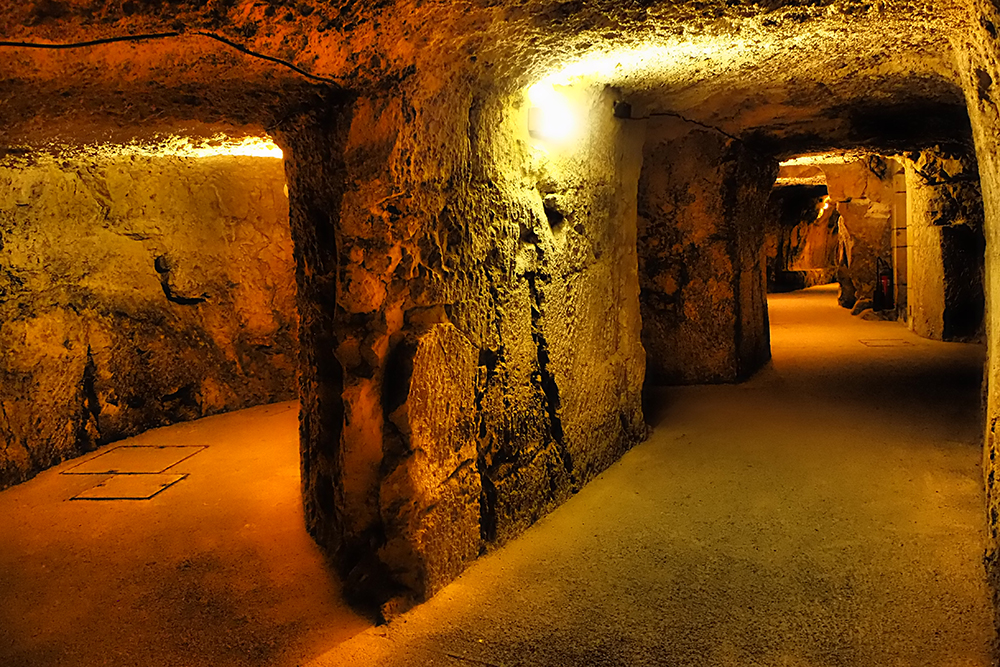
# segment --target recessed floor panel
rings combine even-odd
[[[858,341],[869,347],[893,347],[910,346],[913,344],[908,341],[901,339],[861,339]]]
[[[64,472],[63,474],[114,474],[118,473],[141,474],[161,473],[180,462],[191,457],[207,447],[201,446],[120,446],[86,461]]]
[[[165,489],[185,478],[185,474],[126,474],[114,476],[74,496],[72,500],[145,500],[153,497]]]

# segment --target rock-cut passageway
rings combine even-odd
[[[646,405],[651,437],[523,535],[480,560],[437,596],[385,626],[373,627],[343,606],[300,522],[293,407],[286,403],[156,430],[100,450],[131,445],[208,445],[178,466],[188,477],[149,501],[86,503],[66,500],[94,481],[62,474],[82,461],[73,460],[0,494],[0,590],[0,664],[213,665],[708,665],[989,665],[992,625],[982,559],[985,530],[979,450],[981,346],[924,341],[896,323],[863,321],[836,306],[836,292],[825,286],[769,299],[773,362],[745,384],[656,389]]]
[[[983,353],[979,346],[928,341],[912,335],[899,323],[861,321],[836,305],[836,289],[822,287],[769,298],[773,363],[745,384],[660,389],[651,395],[646,416],[653,425],[651,437],[517,540],[478,562],[438,596],[388,626],[368,630],[319,659],[314,665],[732,665],[990,665],[992,626],[982,560],[985,526],[980,469],[979,391]]]

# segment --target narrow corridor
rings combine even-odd
[[[836,306],[836,292],[826,286],[770,298],[773,363],[745,384],[664,388],[653,392],[646,415],[653,427],[650,438],[519,538],[480,560],[435,598],[380,628],[347,610],[301,524],[294,405],[269,406],[157,430],[115,445],[205,445],[209,448],[169,469],[189,476],[148,501],[68,501],[97,480],[61,474],[96,455],[68,462],[0,494],[0,663],[9,667],[59,665],[468,665],[950,665],[987,666],[992,629],[982,562],[984,523],[980,467],[979,381],[983,354],[980,346],[924,341],[895,323],[862,321]]]
[[[836,288],[822,287],[770,297],[773,363],[745,384],[665,388],[654,392],[646,417],[654,426],[650,438],[520,538],[477,563],[438,596],[386,628],[374,628],[329,653],[315,665],[489,664],[494,665],[854,665],[988,665],[992,626],[982,560],[984,527],[981,469],[979,390],[983,350],[975,345],[933,342],[913,336],[899,323],[863,321],[836,306]]]

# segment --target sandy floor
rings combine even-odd
[[[265,407],[154,431],[122,444],[206,444],[208,448],[175,467],[190,476],[149,501],[68,501],[99,478],[63,475],[78,459],[0,494],[0,665],[7,667],[63,665],[314,665],[573,665],[989,666],[990,616],[981,562],[984,525],[978,448],[981,347],[923,341],[896,324],[858,320],[839,308],[828,288],[771,298],[773,364],[746,384],[653,391],[646,414],[655,427],[650,438],[522,537],[479,561],[440,595],[386,627],[373,628],[339,603],[338,589],[303,530],[298,500],[295,407],[291,404]]]
[[[651,396],[648,418],[656,427],[648,440],[519,539],[480,561],[438,596],[387,627],[369,630],[317,660],[315,665],[484,665],[855,666],[990,666],[991,621],[981,561],[983,520],[978,417],[981,347],[919,340],[898,324],[863,321],[838,308],[829,288],[773,297],[771,305],[774,364],[743,385],[662,389]]]
[[[338,584],[331,577],[315,545],[304,532],[299,493],[296,403],[289,403],[257,408],[152,431],[52,469],[24,484],[0,493],[0,667],[159,667],[215,667],[298,664],[371,625],[341,603]],[[207,445],[207,449],[169,469],[189,476],[148,501],[92,501],[67,499],[107,477],[59,474],[120,445]]]

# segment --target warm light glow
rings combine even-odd
[[[268,137],[244,137],[241,141],[232,141],[216,144],[212,141],[193,147],[192,152],[192,157],[204,157],[220,155],[242,156],[272,158],[279,159],[283,158],[283,151]]]
[[[85,147],[79,150],[96,156],[113,157],[117,155],[126,155],[146,157],[167,157],[202,158],[224,156],[239,156],[281,159],[283,154],[280,148],[267,136],[246,136],[236,139],[223,134],[218,134],[209,138],[196,139],[175,135],[153,141],[135,142],[127,144],[104,144]]]
[[[659,73],[674,71],[694,63],[703,63],[707,61],[727,61],[735,58],[747,49],[747,44],[741,39],[724,39],[702,38],[694,40],[667,44],[662,43],[650,43],[632,48],[609,51],[595,51],[546,76],[541,82],[551,85],[567,85],[581,82],[588,83],[619,84],[630,78],[643,78]]]
[[[869,156],[870,152],[858,149],[854,150],[819,153],[802,155],[780,162],[780,167],[805,166],[812,165],[821,166],[825,164],[846,164],[862,160]]]
[[[532,136],[552,142],[565,143],[576,137],[580,128],[580,119],[569,98],[556,87],[546,83],[540,83],[531,87],[528,92],[528,97],[532,106],[529,110],[529,130]]]
[[[236,140],[221,134],[208,139],[192,141],[189,137],[174,137],[164,143],[150,147],[148,151],[150,155],[165,155],[200,158],[220,156],[243,156],[281,159],[283,154],[280,148],[268,137],[259,137],[247,136]],[[138,152],[143,153],[148,152],[140,149]]]
[[[819,213],[817,217],[821,218],[830,207],[830,196],[824,196],[823,203],[820,209]]]
[[[75,154],[96,159],[115,159],[133,156],[151,158],[163,157],[202,158],[229,156],[283,159],[283,152],[268,135],[234,138],[221,133],[207,138],[193,138],[179,135],[161,136],[147,140],[135,140],[129,143],[109,143],[78,145],[70,145],[53,142],[43,149],[37,151],[37,154]]]
[[[732,61],[747,54],[749,45],[741,39],[696,38],[667,44],[662,42],[639,44],[631,48],[593,51],[546,74],[527,90],[530,104],[528,124],[531,136],[552,143],[568,143],[584,134],[586,127],[586,114],[573,92],[608,86],[619,86],[630,89],[640,89],[651,82],[659,80],[665,73],[686,71],[694,67],[704,67]]]

